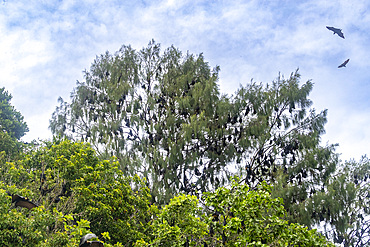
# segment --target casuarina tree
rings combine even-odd
[[[238,171],[243,181],[253,188],[264,180],[270,183],[276,183],[274,195],[284,198],[288,212],[294,214],[303,210],[306,199],[325,186],[325,182],[335,169],[338,160],[335,152],[335,145],[320,146],[320,136],[325,132],[326,110],[316,113],[308,97],[314,84],[310,81],[301,84],[298,70],[287,79],[280,76],[271,83],[251,83],[240,87],[233,96],[223,95],[218,90],[218,66],[212,69],[204,59],[203,55],[184,54],[172,46],[161,52],[160,45],[152,41],[140,51],[135,51],[129,46],[124,46],[114,54],[106,53],[96,58],[89,71],[85,71],[85,81],[78,83],[72,94],[70,103],[60,99],[60,104],[54,113],[50,122],[50,127],[53,133],[75,139],[91,142],[102,157],[116,156],[120,162],[122,171],[128,175],[139,174],[147,178],[154,200],[166,202],[176,193],[183,192],[190,194],[212,190],[227,183],[230,175]],[[300,222],[310,223],[310,217],[299,214],[294,216]]]

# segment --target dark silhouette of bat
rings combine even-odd
[[[26,208],[30,210],[30,209],[39,206],[32,202],[28,199],[22,196],[15,194],[10,194],[8,191],[7,194],[12,197],[12,203],[15,203],[16,208],[17,206]]]
[[[80,241],[79,247],[88,247],[86,246],[93,247],[102,247],[105,245],[102,242],[98,241],[88,241],[88,240],[93,238],[97,238],[96,234],[90,233],[83,236]]]
[[[334,32],[333,35],[336,34],[340,37],[344,39],[345,39],[343,32],[341,31],[342,30],[337,28],[326,26],[326,28]]]
[[[195,168],[195,175],[197,176],[201,176],[202,175],[200,171],[199,172],[198,168]]]
[[[342,63],[342,64],[337,67],[339,68],[346,67],[347,62],[348,63],[350,59],[347,59],[347,60]]]

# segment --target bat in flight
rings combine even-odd
[[[344,35],[341,29],[333,27],[326,26],[326,28],[334,32],[333,35],[336,34],[340,37],[344,39],[345,39]]]
[[[22,196],[20,196],[16,194],[10,194],[8,191],[8,196],[9,194],[12,198],[12,203],[15,203],[15,206],[23,207],[29,209],[39,206],[32,202],[28,199]]]
[[[346,67],[346,66],[350,59],[347,59],[347,60],[342,63],[342,64],[337,67],[339,68]]]
[[[83,236],[80,241],[79,247],[88,247],[86,246],[95,247],[102,247],[105,245],[102,242],[98,241],[89,241],[90,239],[97,238],[96,234],[90,233]]]

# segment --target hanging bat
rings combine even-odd
[[[342,30],[337,28],[326,26],[326,28],[334,32],[333,35],[336,34],[340,37],[344,39],[345,39],[343,32],[341,31]]]
[[[87,241],[93,238],[97,238],[96,234],[90,233],[83,236],[80,241],[79,247],[88,247],[86,246],[93,247],[102,247],[105,245],[102,242],[98,241]]]
[[[7,192],[12,198],[12,203],[16,202],[15,203],[15,206],[23,207],[29,209],[39,206],[32,202],[28,199],[22,196],[16,195],[18,194],[13,194],[13,195],[8,192]]]
[[[342,63],[342,64],[337,67],[339,68],[346,67],[346,66],[350,59],[347,59],[347,60]]]
[[[200,171],[199,172],[198,168],[195,168],[195,175],[197,176],[201,176],[202,175]]]

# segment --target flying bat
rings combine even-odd
[[[341,31],[342,30],[337,28],[326,26],[326,28],[334,32],[333,35],[336,34],[340,37],[344,39],[345,39],[343,32]]]
[[[15,206],[23,207],[29,209],[39,206],[32,202],[28,199],[22,196],[20,196],[16,194],[11,194],[8,192],[7,192],[12,198],[12,203],[16,202],[15,203]]]
[[[350,59],[347,59],[347,60],[342,63],[342,64],[337,67],[339,68],[346,67],[347,62],[348,63]]]
[[[102,242],[98,241],[87,241],[93,238],[97,238],[96,234],[90,233],[83,236],[80,241],[79,247],[88,247],[86,246],[93,247],[102,247],[105,245]]]

